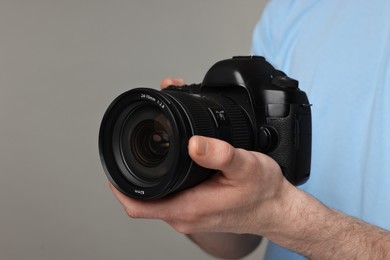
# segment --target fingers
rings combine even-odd
[[[282,179],[280,170],[267,167],[273,160],[262,154],[235,148],[226,142],[216,139],[198,136],[193,136],[189,142],[189,154],[194,161],[204,167],[221,171],[209,180],[191,188],[161,199],[149,201],[138,200],[128,197],[120,192],[110,183],[110,187],[116,197],[120,201],[128,216],[132,218],[160,219],[166,222],[181,233],[208,232],[240,232],[249,230],[244,225],[247,221],[242,221],[243,225],[237,225],[233,217],[237,216],[241,219],[247,218],[238,213],[247,208],[249,213],[253,208],[252,199],[246,200],[244,204],[242,198],[271,198],[280,188],[272,189],[280,184]],[[227,219],[226,216],[233,216]]]
[[[109,184],[110,188],[123,207],[128,216],[132,218],[155,219],[159,219],[165,221],[180,233],[192,233],[195,229],[190,229],[194,227],[194,223],[199,223],[201,219],[201,212],[205,211],[202,207],[206,206],[206,211],[210,210],[211,206],[204,202],[204,198],[199,204],[199,201],[194,201],[194,196],[191,196],[185,192],[183,192],[178,196],[173,196],[170,198],[165,198],[153,201],[143,201],[130,198],[126,196],[119,191],[110,183]]]
[[[249,151],[235,148],[226,142],[221,140],[198,136],[193,136],[189,142],[189,154],[194,161],[203,167],[222,171],[226,177],[233,179],[242,179],[244,174],[252,173],[261,167],[261,155],[256,155]]]
[[[153,209],[155,208],[149,206],[147,202],[142,202],[138,200],[130,198],[123,194],[118,190],[110,183],[109,182],[109,186],[115,196],[122,205],[128,216],[132,217],[133,218],[159,218],[159,215],[157,215],[158,211]]]
[[[171,85],[180,86],[184,85],[185,83],[183,79],[179,78],[165,78],[161,81],[160,86],[161,88],[165,88]]]
[[[180,194],[157,200],[147,201],[143,201],[130,198],[126,196],[119,191],[110,183],[109,184],[110,188],[123,207],[128,216],[132,218],[155,219],[159,219],[166,222],[179,232],[187,234],[188,233],[200,232],[203,227],[215,227],[211,225],[207,225],[208,217],[212,211],[216,211],[220,205],[219,203],[215,203],[215,197],[210,192],[218,192],[214,189],[201,187],[206,185],[200,185],[188,190],[182,191]],[[206,225],[201,222],[206,220]]]

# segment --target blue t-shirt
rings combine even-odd
[[[312,105],[313,127],[312,169],[310,180],[300,187],[328,206],[350,215],[389,230],[390,226],[390,1],[377,0],[273,0],[270,1],[254,31],[252,53],[264,56],[272,64],[300,82],[300,88],[306,92]],[[266,255],[266,259],[302,259],[303,257],[280,247],[271,242]]]

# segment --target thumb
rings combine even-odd
[[[196,163],[206,168],[218,170],[222,171],[225,176],[234,179],[239,178],[243,178],[243,175],[252,173],[255,170],[261,165],[258,157],[253,153],[243,149],[235,148],[227,142],[217,139],[200,136],[193,136],[189,141],[189,154]]]

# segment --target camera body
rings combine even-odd
[[[145,88],[136,88],[121,95],[110,105],[102,121],[99,138],[100,155],[106,174],[110,180],[120,191],[129,196],[140,199],[155,199],[195,185],[212,175],[216,170],[203,168],[192,161],[187,152],[188,139],[194,135],[203,135],[227,141],[235,147],[265,153],[274,159],[280,166],[284,175],[293,185],[303,184],[310,177],[311,150],[311,106],[305,93],[298,88],[298,81],[288,77],[282,72],[276,69],[261,56],[238,56],[217,63],[208,70],[201,84],[186,85],[181,87],[171,86],[161,91]]]

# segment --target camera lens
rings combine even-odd
[[[238,105],[220,95],[216,95],[210,98],[174,90],[159,91],[151,89],[140,88],[129,91],[116,98],[107,110],[102,122],[99,137],[99,147],[102,161],[106,174],[115,187],[128,196],[140,199],[153,199],[160,198],[174,192],[182,190],[198,184],[212,175],[216,170],[202,168],[193,161],[188,154],[188,142],[192,135],[199,135],[222,139],[237,147],[249,149],[252,144],[252,132],[246,116]]]

